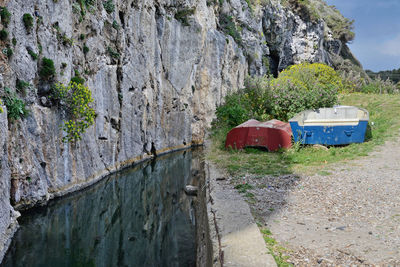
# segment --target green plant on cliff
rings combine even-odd
[[[0,98],[0,113],[3,113],[3,109],[2,106],[3,104]]]
[[[42,79],[47,80],[51,79],[55,74],[55,68],[53,60],[44,57],[42,61],[42,65],[39,74]]]
[[[27,13],[26,12],[23,16],[23,22],[27,32],[30,33],[33,26],[33,18],[31,14]]]
[[[81,140],[83,134],[90,126],[94,124],[95,110],[91,106],[93,100],[90,89],[82,84],[72,82],[66,85],[59,83],[53,87],[52,98],[57,101],[62,109],[64,109],[68,118],[64,123],[62,129],[66,134],[63,138],[63,142],[75,142]]]
[[[109,14],[114,12],[115,8],[115,6],[113,2],[113,0],[108,0],[104,2],[103,1],[103,6],[107,13],[109,13]]]
[[[119,30],[120,28],[120,26],[116,20],[114,20],[112,24],[112,26],[115,30]]]
[[[185,26],[190,26],[190,24],[187,18],[195,13],[195,8],[186,8],[188,9],[184,9],[177,11],[177,12],[174,17],[175,17],[175,19],[179,21]]]
[[[18,79],[17,78],[16,85],[17,92],[23,94],[21,95],[26,95],[26,89],[30,87],[31,86],[28,82]]]
[[[242,39],[240,34],[233,20],[232,16],[227,15],[225,14],[221,14],[219,18],[219,21],[220,27],[224,33],[225,33],[229,35],[234,39],[236,43],[241,44]]]
[[[0,40],[5,41],[6,41],[8,37],[8,33],[5,29],[1,29],[3,30],[0,30]]]
[[[3,98],[5,106],[7,107],[7,114],[10,121],[14,121],[27,116],[29,112],[26,108],[25,102],[16,95],[14,91],[13,93],[9,88],[5,87],[4,90],[5,94]]]
[[[78,70],[75,70],[75,76],[71,78],[71,82],[74,83],[79,84],[83,84],[85,83],[85,79],[82,77],[81,76]]]
[[[112,48],[109,46],[107,47],[107,51],[111,57],[115,59],[119,59],[120,58],[120,54]]]
[[[8,27],[9,21],[10,23],[11,14],[8,10],[7,7],[2,7],[0,13],[1,21],[4,26],[4,27]]]
[[[290,9],[295,13],[304,18],[304,20],[313,22],[314,23],[319,23],[322,19],[331,31],[332,37],[346,43],[354,39],[355,35],[353,29],[354,31],[354,21],[346,18],[337,10],[335,6],[329,5],[324,1],[318,0],[281,0],[282,5]],[[327,31],[325,34],[327,35]]]
[[[10,59],[14,53],[12,48],[8,46],[2,50],[2,53],[7,56],[8,59]]]
[[[38,54],[34,52],[31,48],[27,48],[27,51],[29,55],[30,55],[33,60],[37,60],[38,58]]]
[[[84,45],[82,51],[83,49],[83,53],[86,55],[90,50],[88,46],[86,45]]]

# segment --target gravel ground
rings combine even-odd
[[[396,142],[388,142],[369,156],[361,159],[340,164],[333,165],[329,171],[330,175],[323,176],[319,175],[300,177],[290,175],[277,178],[269,177],[246,177],[245,180],[255,188],[249,191],[255,195],[256,202],[252,204],[253,214],[271,230],[276,240],[284,247],[288,249],[289,261],[299,266],[400,266],[400,140]]]

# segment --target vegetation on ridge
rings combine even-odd
[[[281,0],[282,5],[289,7],[296,13],[309,19],[312,21],[316,22],[322,19],[331,31],[333,38],[340,40],[345,43],[353,40],[355,36],[354,29],[354,20],[350,20],[344,17],[334,5],[328,5],[325,1],[321,0]]]
[[[28,115],[29,111],[27,109],[24,101],[17,96],[15,92],[12,92],[10,88],[6,87],[4,89],[4,95],[3,97],[4,103],[7,109],[7,114],[9,121],[13,121],[24,118]]]

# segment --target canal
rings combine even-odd
[[[19,220],[20,227],[13,240],[1,266],[148,266],[209,266],[211,262],[211,254],[205,198],[205,190],[203,154],[200,148],[167,154],[152,161],[142,163],[109,176],[87,189],[62,198],[51,201],[46,207],[35,208],[24,213]],[[184,188],[188,183],[199,187],[198,197],[185,195]]]

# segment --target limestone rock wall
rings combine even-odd
[[[214,12],[202,1],[192,1],[187,8],[196,8],[196,14],[190,18],[190,25],[185,26],[173,17],[177,9],[174,2],[160,4],[156,1],[116,1],[115,11],[108,15],[100,1],[92,7],[94,11],[87,11],[84,17],[76,12],[76,2],[64,0],[32,1],[16,0],[8,2],[8,8],[13,14],[9,28],[16,38],[15,54],[9,62],[11,72],[3,74],[6,87],[14,88],[16,79],[30,82],[33,86],[26,97],[30,104],[30,115],[26,119],[10,124],[8,151],[13,182],[12,201],[18,208],[45,202],[53,196],[76,190],[119,168],[159,153],[189,146],[193,143],[202,143],[206,126],[210,124],[215,107],[226,93],[242,86],[247,70],[247,63],[242,51],[234,41],[228,43],[224,34],[216,30]],[[45,105],[50,101],[47,95],[48,85],[38,78],[41,56],[54,60],[58,75],[57,80],[67,83],[77,69],[85,79],[93,95],[96,114],[95,125],[88,130],[81,141],[75,144],[62,143],[63,132],[59,129],[64,115],[55,108]],[[21,19],[26,11],[41,19],[35,22],[35,31],[27,34]],[[40,54],[39,61],[31,60],[27,47]],[[74,40],[74,44],[66,44],[59,38],[60,34]],[[83,54],[83,46],[87,46],[90,52]],[[119,53],[118,57],[110,55],[110,50]]]
[[[7,112],[4,106],[2,106],[0,102],[0,111],[3,110],[0,114],[0,262],[8,246],[10,239],[17,227],[17,223],[16,219],[19,215],[19,213],[14,211],[14,210],[10,203],[11,176],[8,159],[7,152],[8,131],[7,120]]]
[[[249,7],[246,0],[215,1],[208,0],[113,0],[114,9],[106,10],[105,3],[110,1],[90,0],[2,0],[0,5],[7,7],[11,14],[10,22],[7,29],[9,36],[7,41],[0,41],[3,50],[8,44],[13,50],[13,56],[0,55],[0,97],[4,96],[4,88],[8,87],[22,98],[30,111],[27,118],[8,123],[4,114],[0,114],[1,132],[0,138],[2,165],[0,172],[1,232],[11,224],[10,201],[17,210],[48,202],[50,198],[68,193],[92,184],[111,172],[157,154],[202,143],[207,129],[212,121],[216,107],[227,93],[242,87],[246,76],[275,73],[291,64],[305,61],[330,63],[329,53],[325,47],[324,23],[305,21],[278,1],[267,1],[264,6]],[[74,144],[63,143],[60,127],[65,116],[57,107],[51,104],[49,83],[40,79],[39,74],[43,57],[53,59],[57,75],[54,79],[67,84],[77,70],[84,78],[93,95],[96,114],[95,124],[87,130],[81,141]],[[32,14],[34,18],[32,30],[28,33],[21,18],[26,13]],[[31,83],[25,93],[17,92],[16,85],[17,79]],[[30,55],[29,50],[39,55],[37,61]],[[0,244],[4,240],[8,237],[1,236]],[[241,36],[234,39],[234,32]]]

